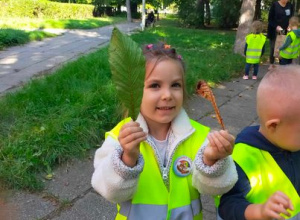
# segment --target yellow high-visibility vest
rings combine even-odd
[[[190,163],[194,160],[199,148],[204,142],[209,132],[209,128],[198,123],[190,119],[191,125],[195,128],[195,132],[178,144],[173,155],[169,173],[167,173],[169,182],[168,187],[165,185],[155,153],[152,147],[145,141],[140,144],[140,151],[145,161],[143,170],[139,177],[137,189],[132,200],[124,203],[118,204],[118,212],[116,219],[120,220],[127,219],[140,220],[155,219],[193,219],[202,220],[202,210],[199,191],[192,186],[192,174],[185,176],[179,176],[174,167],[180,166],[182,164],[186,168],[192,168]],[[130,117],[119,123],[116,127],[105,134],[111,136],[116,139],[119,133],[120,129],[125,123],[130,121]]]
[[[285,216],[285,219],[291,219],[299,214],[300,217],[300,198],[296,190],[292,184],[289,179],[278,165],[274,159],[269,152],[253,147],[243,143],[239,143],[234,146],[234,150],[232,156],[235,161],[243,170],[247,176],[250,182],[251,188],[250,192],[246,195],[246,199],[251,203],[256,204],[261,204],[266,202],[271,195],[277,191],[281,191],[289,197],[294,207],[294,211],[291,211],[291,217],[289,218]]]
[[[246,63],[252,64],[256,64],[260,62],[260,58],[262,54],[262,50],[264,45],[266,41],[266,37],[262,34],[250,34],[246,36],[247,49],[246,52]]]
[[[293,59],[297,58],[299,54],[300,44],[300,38],[297,38],[296,34],[292,31],[287,34],[287,37],[290,36],[292,40],[292,43],[286,48],[282,50],[280,50],[280,55],[282,58],[289,59]]]

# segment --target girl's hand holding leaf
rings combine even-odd
[[[140,152],[139,146],[140,142],[146,140],[147,135],[140,126],[138,122],[131,121],[122,126],[122,127],[120,131],[118,139],[120,144],[123,149],[122,161],[128,166],[130,167],[134,167],[136,165]]]

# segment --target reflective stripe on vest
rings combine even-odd
[[[168,211],[168,205],[158,205],[138,204],[134,204],[130,203],[133,201],[129,201],[122,203],[118,208],[119,212],[116,218],[117,219],[141,219],[146,220],[161,219],[165,220],[166,218],[166,214]],[[193,219],[196,214],[200,217],[197,219],[202,219],[202,213],[200,213],[202,209],[202,207],[200,199],[196,199],[192,201],[190,205],[185,206],[177,208],[172,210],[169,219],[173,220],[174,219]],[[125,217],[128,216],[127,218]]]
[[[286,48],[282,50],[280,50],[280,55],[282,58],[289,59],[293,59],[298,57],[300,45],[300,38],[297,38],[296,34],[292,31],[287,34],[287,37],[290,36],[292,40],[292,43]]]
[[[262,52],[262,49],[265,43],[266,39],[266,37],[262,34],[250,34],[246,36],[247,49],[246,52],[246,62],[251,64],[255,64],[259,63]]]
[[[235,161],[243,170],[247,176],[250,182],[251,189],[247,195],[246,198],[249,202],[257,204],[260,203],[265,203],[270,196],[277,191],[280,191],[286,194],[291,200],[295,210],[290,212],[292,217],[299,215],[300,211],[300,198],[296,190],[293,185],[285,174],[278,165],[269,152],[258,149],[243,143],[235,144],[234,150],[232,156]]]
[[[300,220],[300,213],[297,214],[297,215],[291,218],[288,219],[290,220]]]
[[[144,165],[143,171],[140,175],[136,191],[132,200],[118,205],[118,212],[116,219],[177,219],[202,219],[201,205],[199,191],[192,186],[192,175],[181,177],[176,174],[173,169],[174,163],[177,158],[184,156],[188,157],[193,161],[200,147],[205,140],[209,132],[209,128],[202,125],[190,119],[191,124],[196,130],[185,140],[179,143],[175,151],[172,156],[172,162],[168,173],[169,183],[169,189],[165,186],[162,176],[162,174],[153,149],[147,142],[142,142],[140,145],[140,150],[145,162]],[[130,119],[126,119],[121,122],[111,131],[106,134],[116,138],[122,125],[131,120]]]

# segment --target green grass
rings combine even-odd
[[[43,19],[21,18],[1,18],[0,23],[0,28],[26,29],[44,29],[48,28],[61,29],[89,29],[101,27],[121,22],[126,21],[126,18],[118,17],[104,17],[102,18],[80,19]]]
[[[96,148],[104,136],[104,132],[111,129],[120,119],[119,107],[114,86],[112,84],[108,61],[107,47],[92,54],[85,56],[74,62],[67,64],[55,73],[46,77],[34,80],[15,93],[6,95],[0,99],[0,178],[7,187],[35,190],[44,188],[42,178],[51,173],[56,165],[71,158],[84,156],[89,149]],[[244,68],[244,58],[232,54],[232,50],[235,34],[234,32],[218,31],[208,31],[177,28],[174,20],[165,20],[157,23],[156,28],[149,28],[145,32],[132,35],[133,39],[141,45],[155,42],[164,39],[170,44],[178,49],[187,65],[187,80],[190,93],[194,91],[197,80],[202,78],[212,83],[217,83],[235,76]]]
[[[156,43],[159,41],[164,41],[172,46],[176,47],[177,52],[181,54],[186,64],[187,74],[187,84],[188,92],[192,93],[195,89],[196,82],[200,79],[203,79],[213,84],[219,82],[228,80],[234,76],[238,76],[241,72],[244,66],[244,58],[241,56],[233,53],[233,47],[236,32],[232,31],[216,30],[209,30],[189,29],[177,27],[174,26],[175,19],[164,19],[156,27],[138,35],[134,35],[132,38],[142,44]]]
[[[52,37],[57,35],[41,31],[27,31],[12,29],[8,28],[6,29],[0,29],[0,50],[5,48],[8,47],[25,44],[31,41],[37,40],[41,40],[47,37]]]
[[[36,174],[40,172],[45,172],[45,175],[51,173],[52,167],[56,164],[67,160],[73,157],[83,155],[86,150],[95,147],[103,136],[105,130],[109,128],[112,122],[115,123],[118,117],[114,116],[116,103],[114,87],[111,85],[109,68],[107,60],[107,49],[104,49],[65,66],[54,74],[43,79],[35,80],[24,87],[21,91],[7,95],[1,100],[0,111],[0,179],[4,180],[10,187],[19,188],[40,189],[42,185]]]
[[[89,29],[96,28],[125,21],[125,18],[117,17],[102,17],[104,18],[82,19],[42,19],[20,18],[0,18],[0,50],[4,49],[4,48],[13,46],[20,45],[36,40],[42,40],[43,38],[56,36],[56,35],[42,31],[44,29]],[[40,29],[35,31],[30,31],[33,29]]]

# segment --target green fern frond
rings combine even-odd
[[[143,94],[144,81],[145,75],[145,59],[143,55],[142,51],[138,44],[129,37],[121,32],[115,27],[113,30],[109,48],[109,61],[112,74],[112,78],[117,90],[118,97],[128,110],[129,116],[135,121],[139,112]]]

